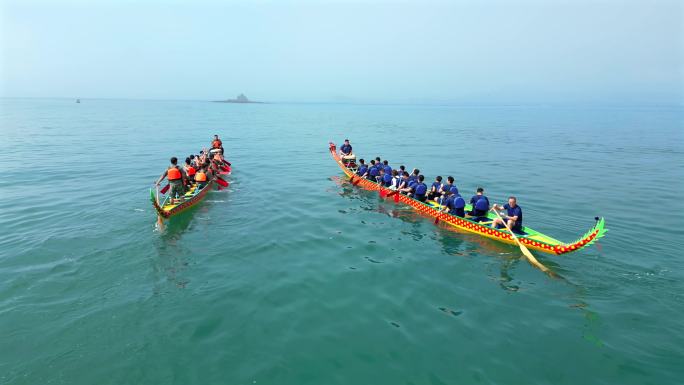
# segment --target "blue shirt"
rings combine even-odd
[[[415,194],[418,196],[423,196],[425,195],[427,191],[427,187],[425,183],[420,182],[415,184],[414,187]]]
[[[356,173],[357,175],[362,176],[368,171],[368,166],[364,164],[360,166]]]
[[[389,174],[391,177],[392,172],[392,168],[388,165],[384,166],[383,168],[386,174]]]
[[[347,144],[343,144],[340,149],[343,154],[351,154],[352,150],[352,146]]]
[[[369,168],[369,175],[371,176],[375,176],[379,175],[379,170],[377,166],[376,166]]]
[[[507,202],[503,207],[507,210],[507,214],[510,218],[511,217],[517,216],[517,218],[514,228],[518,229],[522,227],[522,223],[523,217],[522,211],[519,205],[518,206],[517,204],[515,208],[512,208]]]
[[[474,195],[470,200],[470,202],[468,202],[472,205],[475,205],[479,199],[483,198],[484,199],[487,201],[487,205],[489,205],[489,203],[488,198],[484,195]]]
[[[431,186],[433,189],[434,187],[434,191],[439,191],[441,187],[442,189],[443,184],[440,182],[433,182]]]
[[[392,183],[392,176],[388,174],[385,174],[383,177],[383,182],[386,187],[389,187]]]

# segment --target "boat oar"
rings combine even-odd
[[[229,185],[229,183],[220,177],[218,176],[215,177],[217,183],[221,186],[224,187],[228,187]]]
[[[395,190],[390,192],[385,196],[388,197],[394,196],[394,202],[397,203],[399,202],[399,190]]]
[[[532,265],[536,267],[542,271],[552,276],[557,277],[557,274],[552,271],[545,266],[537,260],[527,248],[523,245],[515,234],[510,228],[508,224],[494,208],[491,209],[496,215],[503,223],[505,227],[511,235],[519,247],[522,253]]]
[[[434,221],[434,223],[436,226],[439,222],[441,215],[442,215],[441,212],[439,212]],[[439,205],[440,207],[443,206],[444,201],[444,197],[442,195],[441,199],[442,197],[441,201],[442,201]],[[438,211],[440,211],[439,209]]]
[[[160,190],[160,191],[162,194],[166,194],[166,193],[169,189],[170,188],[170,184],[167,184],[167,185]]]

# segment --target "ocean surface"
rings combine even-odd
[[[684,109],[675,107],[488,107],[303,104],[226,104],[195,101],[74,100],[68,99],[0,99],[0,197],[0,384],[434,384],[655,384],[682,384],[684,366]],[[565,256],[535,255],[564,278],[553,279],[527,264],[516,247],[453,231],[375,194],[350,185],[328,153],[328,141],[339,143],[348,136],[359,158],[380,156],[393,164],[420,168],[427,177],[454,175],[461,191],[468,194],[483,185],[492,201],[502,203],[508,195],[517,195],[527,225],[564,241],[573,241],[590,229],[596,216],[605,216],[608,233],[598,244]],[[148,191],[173,155],[182,158],[209,145],[213,134],[220,134],[233,167],[229,189],[211,192],[200,205],[170,220],[159,230]]]

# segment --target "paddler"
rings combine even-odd
[[[443,185],[442,182],[442,178],[441,176],[437,176],[431,186],[428,195],[428,199],[434,199],[438,196],[441,195]]]
[[[465,201],[460,195],[457,188],[454,186],[449,190],[445,192],[446,197],[442,203],[445,207],[444,211],[456,216],[461,217],[465,217],[465,211],[464,209],[465,205]]]
[[[379,168],[375,160],[371,160],[371,164],[368,173],[368,179],[374,182],[377,182],[377,178],[379,175]]]
[[[196,170],[194,166],[192,164],[192,160],[189,156],[185,161],[184,170],[186,174],[187,178],[187,185],[190,185],[193,181],[194,183],[194,175],[196,174]]]
[[[360,159],[359,162],[359,166],[356,172],[356,175],[362,177],[366,177],[366,175],[368,172],[368,165],[366,164],[364,159]]]
[[[386,172],[385,169],[381,169],[381,183],[384,187],[388,187],[392,186],[393,177],[392,177],[391,173]]]
[[[472,210],[467,214],[474,218],[470,219],[479,222],[488,221],[489,219],[487,216],[489,210],[490,204],[488,198],[484,194],[484,188],[478,187],[476,191],[476,195],[471,198],[470,202],[472,206]]]
[[[199,171],[196,172],[195,176],[195,180],[199,189],[201,189],[205,186],[206,186],[208,179],[207,170],[207,166],[206,164],[201,167]]]
[[[392,168],[389,164],[387,160],[384,160],[382,164],[384,166],[382,166],[386,174],[391,175],[393,170],[392,169]]]
[[[182,203],[185,192],[184,186],[186,183],[186,178],[185,171],[177,165],[177,158],[173,156],[170,160],[171,164],[160,177],[156,183],[157,187],[165,177],[169,180],[170,190],[168,196],[172,203],[176,198],[177,195]]]
[[[506,213],[501,216],[506,220],[509,228],[515,232],[521,234],[523,233],[522,229],[523,217],[521,206],[517,205],[517,198],[511,195],[508,199],[508,203],[502,206],[495,204],[492,207],[493,210],[506,210]],[[493,219],[492,227],[499,228],[504,226],[504,221],[498,218]]]
[[[427,185],[424,182],[424,177],[423,175],[419,175],[417,179],[417,181],[413,186],[413,190],[411,196],[416,199],[422,202],[425,202],[428,189]]]

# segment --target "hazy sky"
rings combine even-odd
[[[501,0],[386,2],[370,1],[119,1],[0,0],[0,95],[26,97],[74,97],[189,99],[223,99],[243,92],[253,99],[272,101],[429,102],[464,103],[504,103],[575,102],[684,104],[684,1],[652,0],[555,1]]]

